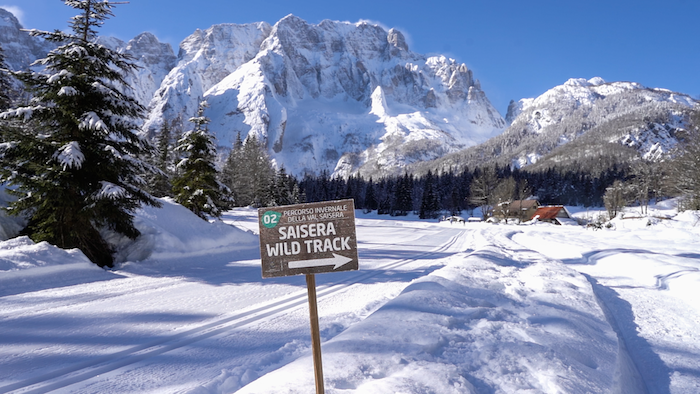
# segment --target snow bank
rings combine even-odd
[[[89,261],[81,251],[76,249],[64,250],[45,242],[35,243],[26,236],[23,236],[0,242],[0,297],[57,286],[63,286],[78,283],[87,280],[93,280],[95,275],[100,276],[104,271]]]
[[[323,366],[327,393],[478,393],[496,388],[497,392],[610,392],[615,383],[617,340],[598,305],[588,282],[584,277],[559,262],[548,260],[535,253],[516,257],[505,254],[502,248],[489,246],[468,254],[458,254],[449,258],[446,267],[413,282],[396,298],[365,319],[323,345]],[[241,389],[238,393],[314,393],[312,360],[308,355],[264,376]]]
[[[3,274],[3,278],[9,272],[41,267],[46,267],[58,265],[76,264],[80,265],[85,264],[92,264],[81,251],[76,249],[64,250],[54,246],[46,242],[34,243],[29,237],[23,236],[0,242],[0,270]]]
[[[104,232],[103,236],[116,250],[115,260],[119,262],[143,260],[149,258],[183,257],[212,252],[218,250],[249,248],[257,246],[258,242],[256,235],[219,221],[209,222],[203,220],[184,207],[167,198],[161,200],[162,208],[146,207],[137,211],[134,220],[135,227],[141,231],[141,236],[134,241],[115,233]],[[61,270],[83,268],[85,263],[94,266],[80,250],[64,250],[44,242],[36,244],[27,237],[13,238],[24,225],[20,218],[7,216],[0,210],[0,239],[8,239],[0,243],[0,273],[54,266],[62,266]],[[0,193],[0,203],[7,201],[8,197],[4,189]],[[8,276],[3,274],[3,280]],[[52,271],[60,270],[56,267]]]
[[[134,225],[142,234],[134,241],[116,234],[109,234],[105,237],[117,250],[115,260],[119,262],[143,260],[147,258],[159,259],[192,256],[230,249],[250,248],[258,245],[258,239],[255,235],[219,221],[207,222],[198,217],[188,209],[168,198],[158,200],[162,203],[162,208],[144,207],[138,211],[134,220]]]

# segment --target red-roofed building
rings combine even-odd
[[[518,219],[521,221],[529,220],[540,205],[537,200],[517,200],[508,202],[501,204],[494,208],[494,216],[495,216],[501,219],[507,219],[511,218]]]
[[[545,206],[537,208],[533,215],[532,214],[532,219],[536,219],[540,221],[548,222],[556,224],[563,224],[572,220],[571,216],[567,209],[563,206]]]

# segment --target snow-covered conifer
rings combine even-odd
[[[394,200],[391,215],[394,216],[406,216],[409,212],[413,211],[413,176],[405,172],[404,176],[398,179],[394,195]]]
[[[263,145],[256,136],[251,134],[243,141],[238,137],[224,166],[223,177],[224,182],[234,193],[236,206],[254,206],[258,207],[276,205],[274,194],[276,171],[272,162]]]
[[[185,133],[176,149],[184,153],[184,157],[178,164],[178,174],[172,182],[176,201],[186,207],[206,221],[208,215],[220,217],[222,210],[228,209],[232,204],[230,197],[230,190],[223,184],[218,181],[218,172],[214,163],[216,159],[216,149],[213,136],[208,132],[207,126],[209,119],[203,114],[208,104],[203,100],[199,105],[197,116],[189,119],[194,125],[194,129]]]
[[[112,13],[115,2],[91,0],[71,0],[64,3],[80,12],[70,21],[70,32],[57,31],[52,32],[34,31],[29,33],[60,45],[34,64],[43,67],[43,72],[26,71],[13,73],[25,86],[32,98],[28,105],[6,111],[0,115],[4,119],[14,118],[25,122],[27,131],[2,144],[0,151],[2,181],[17,185],[18,200],[10,207],[11,213],[27,215],[30,221],[25,231],[36,241],[44,240],[64,248],[80,248],[95,264],[110,267],[113,263],[112,251],[99,233],[107,228],[134,239],[140,234],[133,224],[133,211],[143,204],[158,205],[157,200],[143,190],[144,183],[141,175],[149,172],[150,166],[137,158],[153,148],[139,136],[137,121],[145,110],[134,98],[124,93],[124,74],[136,68],[130,57],[97,43],[97,30]]]
[[[149,192],[158,197],[171,196],[172,190],[172,186],[170,182],[173,172],[171,169],[174,165],[173,154],[174,147],[171,143],[173,134],[171,126],[168,122],[164,122],[159,133],[156,136],[156,149],[153,154],[148,156],[149,162],[158,170],[148,176],[147,180]]]
[[[435,181],[432,172],[428,171],[424,181],[425,183],[425,187],[421,201],[421,204],[419,212],[419,219],[432,219],[437,218],[439,211],[439,206],[438,195],[435,191]]]
[[[370,176],[369,182],[368,181],[364,199],[364,213],[368,213],[378,209],[378,203],[373,180]]]

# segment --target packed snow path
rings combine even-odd
[[[5,296],[0,314],[4,334],[3,349],[30,349],[13,354],[3,353],[2,382],[15,381],[0,387],[0,392],[45,392],[87,381],[88,390],[120,392],[124,390],[141,391],[136,388],[114,387],[89,384],[91,379],[101,380],[111,371],[123,385],[133,382],[132,374],[155,377],[172,374],[169,353],[197,348],[204,340],[218,336],[235,336],[235,330],[255,324],[287,324],[281,316],[291,313],[304,315],[307,302],[303,277],[261,280],[257,249],[204,257],[151,263],[151,267],[133,267],[111,272],[98,272],[84,284]],[[390,245],[397,240],[392,236],[384,242],[375,241],[376,232],[383,232],[382,226],[369,226],[369,240],[361,236],[363,270],[352,273],[319,276],[317,280],[320,305],[336,298],[357,299],[369,305],[351,303],[348,311],[334,311],[350,321],[364,316],[351,316],[360,313],[365,315],[411,280],[436,267],[436,262],[442,255],[456,252],[460,246],[455,244],[466,230],[412,228],[409,223],[407,227],[386,226],[386,234],[396,233],[391,227],[407,234],[402,244]],[[218,356],[222,362],[221,366],[203,365],[204,369],[217,373],[229,366],[238,351],[232,349],[228,354],[222,349]],[[306,342],[305,333],[308,322],[291,321],[289,327],[300,331],[298,341]],[[370,297],[360,295],[375,287],[383,287]],[[42,348],[39,362],[34,358],[36,351],[30,343]],[[286,345],[271,338],[264,346]],[[243,366],[247,363],[248,354],[241,354]],[[336,324],[331,330],[340,331],[345,326]],[[305,342],[294,345],[306,349]],[[242,261],[230,260],[243,257]]]
[[[533,226],[450,225],[407,220],[367,219],[357,216],[361,271],[317,276],[327,393],[513,393],[517,392],[618,393],[700,393],[700,309],[695,301],[700,293],[699,234],[696,228],[641,229],[594,232],[575,227]],[[258,252],[248,247],[125,264],[112,272],[74,263],[10,273],[12,281],[0,280],[0,393],[62,392],[313,393],[305,283],[303,277],[261,280]],[[230,212],[224,220],[239,227],[256,230],[254,210]]]

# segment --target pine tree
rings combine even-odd
[[[171,144],[172,134],[170,125],[165,121],[160,132],[156,137],[156,151],[150,157],[150,161],[157,171],[147,177],[150,192],[157,197],[161,197],[170,196],[172,192],[172,187],[170,180],[172,174],[170,170],[171,161],[171,152],[173,148]]]
[[[101,266],[113,266],[112,251],[99,232],[107,228],[133,239],[140,234],[133,224],[133,211],[143,204],[158,206],[158,201],[142,190],[144,183],[141,175],[149,172],[149,165],[138,159],[153,148],[138,136],[138,120],[143,116],[144,108],[123,91],[125,74],[136,68],[130,57],[96,43],[97,29],[110,17],[115,3],[92,0],[73,0],[64,2],[80,12],[70,22],[71,32],[53,32],[31,31],[33,35],[61,45],[35,64],[45,67],[43,73],[29,71],[13,73],[33,96],[28,106],[12,109],[2,114],[2,118],[19,118],[28,125],[28,131],[3,144],[0,150],[2,180],[18,187],[14,192],[20,198],[10,206],[10,213],[29,216],[29,223],[24,232],[35,241],[47,241],[63,248],[80,248],[90,260]]]
[[[185,133],[183,137],[179,142],[178,150],[184,153],[185,157],[178,165],[178,174],[173,181],[173,192],[175,196],[175,200],[202,218],[206,220],[208,215],[220,217],[223,210],[230,208],[231,204],[228,188],[217,180],[218,172],[214,164],[216,157],[216,150],[213,137],[208,131],[207,126],[209,119],[203,115],[208,104],[203,100],[199,105],[197,116],[190,119],[190,122],[194,124],[194,129]]]
[[[274,201],[273,191],[275,179],[275,169],[262,143],[259,142],[255,135],[249,135],[243,144],[239,153],[230,159],[236,163],[231,163],[232,167],[236,169],[232,171],[234,178],[232,188],[236,194],[236,204],[239,206],[247,206],[251,205],[257,207],[272,205]]]
[[[4,110],[8,108],[12,105],[13,85],[10,74],[9,68],[5,61],[4,51],[1,45],[0,48],[0,110]],[[13,140],[12,134],[21,134],[22,132],[17,121],[0,120],[0,142],[11,141]]]
[[[296,180],[287,174],[285,168],[283,167],[276,173],[273,191],[274,200],[272,205],[276,205],[279,206],[295,204],[299,203],[299,192]]]
[[[225,162],[220,175],[221,182],[230,189],[232,198],[236,206],[242,206],[241,203],[242,199],[239,191],[242,186],[243,173],[245,170],[243,164],[243,143],[240,132],[239,132],[232,148]]]
[[[373,181],[374,180],[370,177],[365,193],[364,202],[364,213],[369,213],[373,211],[378,209],[378,203]]]
[[[437,194],[435,193],[434,178],[431,171],[428,171],[425,180],[425,188],[421,202],[421,205],[419,213],[419,219],[432,219],[436,218],[439,214],[439,203]]]
[[[413,211],[413,177],[406,172],[404,176],[398,179],[395,191],[394,203],[391,215],[394,216],[406,216],[409,212]]]

